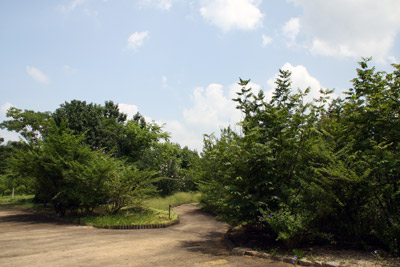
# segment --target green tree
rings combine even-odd
[[[11,171],[9,164],[10,158],[12,158],[16,150],[26,151],[27,147],[27,144],[22,142],[9,142],[5,145],[0,145],[0,194],[5,195],[12,195],[12,193],[17,194],[33,194],[33,181],[26,176],[21,176],[17,175]]]
[[[136,203],[149,193],[154,192],[154,186],[150,185],[154,181],[154,173],[143,171],[137,171],[134,167],[108,155],[104,151],[94,150],[83,142],[85,137],[76,135],[63,123],[58,127],[54,121],[48,124],[46,139],[38,141],[37,145],[30,145],[28,150],[17,151],[11,159],[11,166],[15,172],[21,176],[30,176],[35,182],[35,196],[38,201],[45,203],[51,203],[59,215],[64,215],[67,210],[72,212],[78,209],[91,212],[100,205],[105,205],[111,213],[115,213],[125,205],[135,202]]]
[[[18,133],[23,137],[25,142],[30,143],[37,143],[40,138],[45,135],[48,123],[50,116],[50,112],[37,112],[30,110],[23,110],[12,107],[7,111],[7,117],[13,119],[3,121],[0,125],[0,129],[6,129],[9,131],[14,131]]]
[[[145,198],[156,194],[157,190],[156,186],[153,184],[160,178],[156,178],[157,172],[148,170],[144,171],[140,171],[122,161],[114,159],[113,162],[114,167],[113,172],[109,179],[106,182],[106,190],[108,199],[105,205],[108,212],[115,215],[120,209],[126,206],[140,206]]]
[[[156,184],[161,196],[166,196],[178,191],[193,191],[197,190],[197,184],[196,186],[197,176],[195,169],[197,163],[199,159],[197,152],[191,150],[187,147],[181,148],[179,144],[175,144],[168,141],[166,142],[158,142],[153,145],[151,149],[146,150],[145,154],[140,161],[142,165],[157,172],[160,179]]]
[[[127,117],[127,115],[120,112],[118,106],[111,101],[106,101],[104,106],[91,103],[87,104],[86,101],[73,100],[70,102],[66,102],[59,107],[52,115],[58,125],[65,121],[67,123],[67,127],[74,131],[75,135],[85,135],[84,142],[92,147],[106,149],[110,151],[116,148],[119,136],[121,132]]]
[[[100,152],[93,151],[87,146],[82,144],[83,140],[83,136],[75,136],[70,129],[66,128],[65,124],[59,127],[52,123],[49,127],[45,140],[38,140],[37,145],[30,145],[28,150],[18,150],[10,161],[14,171],[21,176],[30,176],[35,182],[35,195],[37,200],[44,203],[52,203],[56,209],[57,212],[63,215],[67,209],[83,208],[90,212],[97,204],[105,202],[104,177],[110,174],[110,166]]]

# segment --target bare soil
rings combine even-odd
[[[210,266],[214,265],[231,266],[291,266],[291,265],[254,257],[231,256],[222,241],[223,234],[227,231],[228,225],[218,221],[213,217],[204,213],[198,208],[192,205],[184,205],[174,208],[180,217],[180,224],[164,229],[132,230],[111,230],[99,229],[87,226],[80,226],[44,216],[22,208],[0,207],[0,266]]]

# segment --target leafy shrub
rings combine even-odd
[[[321,97],[308,104],[304,98],[310,90],[291,92],[290,72],[281,70],[276,82],[276,88],[271,100],[267,101],[263,92],[256,93],[247,87],[250,81],[240,80],[241,91],[235,100],[243,114],[240,133],[233,132],[230,128],[222,130],[220,139],[212,135],[205,137],[202,159],[203,172],[200,187],[203,196],[202,204],[229,222],[235,224],[246,222],[257,224],[261,218],[269,229],[274,232],[277,238],[289,247],[297,246],[305,240],[350,243],[354,245],[377,244],[391,252],[399,253],[400,175],[400,86],[400,65],[394,65],[395,71],[389,74],[368,67],[368,59],[364,59],[357,70],[357,76],[353,81],[353,87],[346,92],[347,98],[329,101],[331,90],[321,90]]]

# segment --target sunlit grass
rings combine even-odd
[[[175,212],[171,211],[170,218],[168,211],[148,208],[144,208],[144,209],[132,211],[128,210],[121,210],[118,214],[114,215],[109,215],[87,216],[80,219],[80,223],[87,225],[91,225],[97,227],[102,227],[110,225],[153,225],[164,224],[172,222],[177,220],[178,216]]]
[[[110,225],[139,225],[162,224],[169,223],[178,220],[178,215],[173,211],[169,212],[169,205],[174,206],[189,203],[195,203],[199,201],[200,197],[200,193],[193,193],[179,192],[165,198],[159,197],[153,198],[146,200],[141,208],[127,208],[123,209],[115,215],[106,215],[88,216],[79,219],[80,223],[87,225],[92,225],[96,227],[102,227]]]
[[[169,205],[174,206],[172,207],[176,206],[189,203],[198,203],[201,195],[200,193],[199,193],[178,192],[170,196],[164,197],[165,198],[159,197],[150,199],[145,201],[145,206],[161,210],[168,210]]]
[[[28,208],[33,208],[39,204],[37,204],[33,203],[34,195],[16,195],[15,194],[14,199],[10,196],[0,196],[0,206],[18,206]]]

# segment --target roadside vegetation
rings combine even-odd
[[[13,199],[9,194],[0,196],[0,206],[5,206],[5,207],[9,206],[12,207],[14,206],[26,208],[36,208],[34,207],[39,205],[33,202],[34,196],[35,195],[15,195]]]
[[[206,136],[202,156],[202,175],[200,180],[203,206],[235,226],[245,222],[265,235],[263,242],[290,249],[306,246],[325,245],[360,248],[370,251],[381,249],[394,254],[400,254],[400,65],[393,65],[394,71],[389,74],[368,66],[370,59],[364,59],[357,70],[357,76],[352,81],[353,87],[345,92],[345,98],[332,98],[332,91],[322,89],[320,98],[308,103],[305,99],[310,89],[291,88],[291,75],[289,71],[281,70],[271,99],[267,99],[262,91],[254,92],[249,86],[249,80],[240,80],[241,90],[236,98],[237,108],[242,111],[241,132],[235,132],[230,128],[222,129],[220,137]]]
[[[259,244],[294,250],[312,246],[347,247],[400,255],[400,65],[393,64],[393,73],[386,73],[369,66],[371,59],[363,59],[344,98],[334,97],[332,90],[322,89],[319,99],[307,102],[308,88],[292,88],[290,71],[281,70],[272,97],[268,99],[263,91],[255,92],[249,86],[249,80],[240,79],[239,84],[242,88],[234,100],[243,115],[238,132],[230,128],[222,129],[220,135],[205,135],[202,154],[170,142],[168,134],[157,124],[146,121],[140,113],[128,119],[111,100],[99,105],[77,100],[66,102],[53,112],[38,112],[11,107],[8,111],[8,119],[0,124],[2,128],[20,133],[21,142],[10,142],[0,146],[0,195],[23,194],[34,195],[32,202],[51,207],[57,215],[77,218],[82,222],[95,225],[145,223],[164,220],[169,205],[200,201],[203,208],[212,212],[233,226],[244,226],[264,237]],[[198,191],[202,194],[183,193]]]
[[[138,206],[128,206],[121,209],[118,213],[111,214],[103,208],[98,208],[89,214],[76,211],[74,214],[69,214],[63,218],[76,223],[98,227],[118,225],[155,225],[171,223],[178,220],[178,214],[171,209],[175,206],[178,206],[184,204],[199,203],[200,193],[178,192],[166,197],[156,197],[147,199],[143,201],[142,205]],[[51,207],[44,208],[42,204],[34,203],[34,195],[16,195],[13,200],[10,196],[0,196],[0,206],[13,206],[26,208],[34,210],[38,212],[44,213],[50,216],[57,217],[57,215]]]

